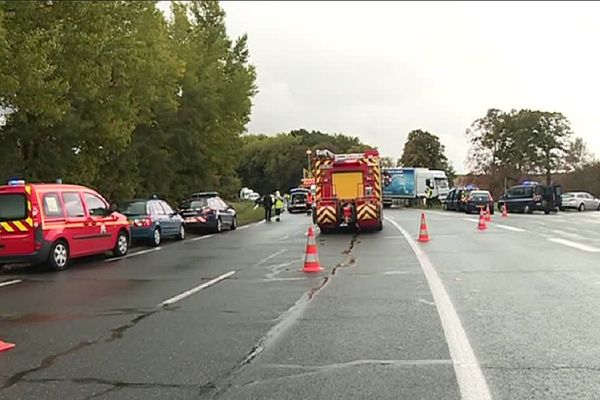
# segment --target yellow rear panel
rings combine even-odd
[[[363,193],[364,189],[363,184],[363,172],[338,172],[332,174],[332,180],[335,193],[339,199],[352,199],[360,197],[363,197]]]

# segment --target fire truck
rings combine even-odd
[[[321,232],[325,233],[344,226],[355,227],[361,230],[381,230],[383,221],[381,181],[381,170],[379,154],[377,150],[368,150],[363,153],[343,154],[335,154],[328,150],[316,150],[314,161],[314,173],[316,189],[313,222],[319,226]]]

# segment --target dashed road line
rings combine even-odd
[[[14,279],[16,280],[12,280],[3,282],[0,283],[0,287],[8,286],[11,285],[16,284],[22,282],[22,280],[18,279]]]
[[[228,278],[236,273],[235,269],[234,271],[230,271],[215,278],[197,286],[180,294],[166,300],[160,303],[157,307],[163,307],[171,305],[188,297],[221,281]]]
[[[451,356],[461,395],[462,400],[491,400],[491,395],[486,381],[476,357],[469,342],[461,322],[453,305],[436,270],[427,255],[411,237],[408,232],[392,219],[385,218],[400,231],[414,252],[420,264],[429,286],[439,315]]]
[[[499,224],[494,224],[496,227],[516,232],[524,232],[527,230],[519,228],[507,225]]]
[[[162,249],[163,248],[159,246],[159,247],[152,248],[132,253],[130,253],[124,256],[115,258],[111,258],[104,261],[106,262],[113,262],[141,255],[146,254],[152,252],[158,251]]]
[[[212,237],[216,235],[214,234],[208,234],[210,235],[205,235],[192,238],[187,240],[188,242],[192,242],[205,239],[211,238]]]
[[[600,252],[600,248],[598,248],[579,243],[564,239],[558,238],[550,238],[546,240],[548,240],[552,242],[557,243],[584,251],[593,253]]]
[[[287,251],[287,249],[282,249],[260,260],[256,263],[256,266],[259,266],[265,263],[271,259]]]
[[[264,220],[257,222],[241,226],[236,229],[239,230],[245,229],[250,227],[259,225],[265,222]]]

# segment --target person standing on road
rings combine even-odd
[[[432,206],[432,202],[433,190],[428,184],[425,189],[426,200],[426,204],[427,208],[431,208]]]
[[[280,221],[280,216],[284,205],[284,201],[279,191],[276,191],[275,196],[275,201],[274,205],[276,218],[276,221]]]
[[[273,204],[272,197],[269,193],[263,196],[263,198],[262,203],[265,210],[265,219],[267,222],[271,222],[271,217]]]

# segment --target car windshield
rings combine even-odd
[[[179,207],[182,209],[200,209],[208,206],[208,203],[207,198],[198,198],[200,199],[188,200],[181,202]]]
[[[566,199],[570,198],[574,198],[577,196],[573,193],[565,193],[561,196]]]
[[[145,201],[131,201],[127,202],[119,203],[118,209],[122,214],[127,215],[143,215],[147,214],[147,206],[146,208],[147,202]]]
[[[488,200],[489,198],[489,194],[487,193],[471,193],[471,197],[475,200]]]
[[[445,178],[434,178],[434,179],[436,183],[439,188],[445,189],[449,187],[448,180]]]

